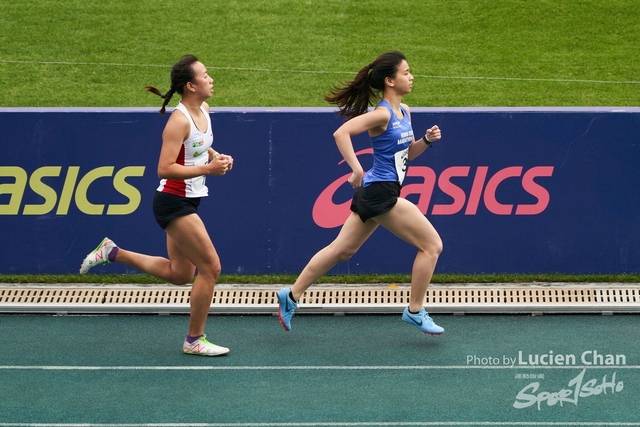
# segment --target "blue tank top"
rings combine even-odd
[[[400,107],[403,114],[403,119],[398,119],[395,114],[389,103],[383,100],[376,106],[385,106],[389,111],[391,116],[386,130],[381,135],[371,138],[373,150],[373,167],[364,174],[362,186],[366,187],[375,182],[397,182],[402,184],[406,173],[408,157],[408,148],[413,140],[413,132],[410,119],[408,113],[402,106]]]

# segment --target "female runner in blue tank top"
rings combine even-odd
[[[291,330],[290,322],[300,298],[308,287],[338,263],[350,259],[379,225],[416,247],[418,252],[413,265],[409,306],[404,311],[402,319],[425,333],[436,335],[442,334],[445,329],[435,324],[423,307],[427,290],[442,248],[442,242],[435,228],[412,202],[399,197],[408,161],[417,157],[435,141],[441,138],[440,128],[434,126],[427,130],[425,136],[415,140],[413,133],[409,108],[402,101],[403,96],[411,92],[413,80],[405,56],[399,52],[387,52],[359,71],[355,79],[344,86],[334,88],[324,99],[338,106],[341,114],[348,120],[333,134],[338,148],[353,172],[348,181],[356,191],[351,204],[351,213],[334,241],[314,255],[291,288],[284,288],[277,292],[279,303],[278,316],[285,330]],[[373,168],[365,173],[355,154],[351,137],[368,131],[373,147]],[[375,96],[381,94],[381,100],[372,111],[367,111]]]

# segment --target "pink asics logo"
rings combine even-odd
[[[489,166],[477,166],[472,174],[471,166],[453,166],[443,170],[438,178],[431,168],[424,166],[410,166],[407,170],[405,183],[400,196],[405,198],[410,195],[418,195],[417,206],[423,214],[427,215],[436,183],[441,191],[453,199],[451,204],[432,204],[430,215],[454,215],[464,210],[464,215],[476,215],[481,199],[488,211],[496,215],[539,215],[549,206],[550,195],[546,188],[535,182],[535,178],[552,176],[554,166],[536,166],[524,171],[523,166],[511,166],[500,170],[489,177]],[[341,204],[332,201],[337,190],[346,183],[351,173],[347,173],[335,180],[320,193],[313,207],[312,216],[317,226],[324,228],[333,228],[341,226],[349,215],[351,198]],[[523,191],[537,199],[537,203],[516,205],[499,202],[496,198],[497,189],[505,180],[520,178]],[[468,196],[465,190],[452,182],[452,178],[462,178],[474,176]],[[407,183],[409,177],[422,178],[422,183]],[[356,155],[372,154],[372,148],[356,152]]]

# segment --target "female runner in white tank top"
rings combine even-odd
[[[188,354],[215,356],[228,353],[230,349],[208,342],[204,331],[215,285],[221,271],[220,260],[204,225],[197,213],[200,198],[209,194],[204,180],[207,175],[221,176],[232,169],[233,157],[216,153],[211,147],[213,136],[206,100],[213,95],[213,80],[208,74],[205,66],[194,55],[185,55],[171,70],[171,89],[164,95],[155,87],[147,86],[147,90],[165,99],[160,114],[165,114],[165,108],[175,92],[181,95],[181,102],[171,115],[162,133],[162,146],[157,171],[161,181],[154,199],[154,213],[159,224],[166,232],[168,258],[147,255],[125,250],[116,246],[112,240],[105,238],[98,247],[85,258],[79,273],[85,273],[94,266],[114,262],[122,263],[171,283],[179,285],[187,284],[192,280],[197,269],[198,273],[192,286],[190,298],[190,318],[187,336],[183,344],[183,351]]]

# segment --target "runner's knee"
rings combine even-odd
[[[434,242],[433,247],[433,251],[435,255],[435,256],[439,256],[442,253],[443,249],[443,243],[439,236],[436,242]]]
[[[331,247],[331,251],[333,259],[337,263],[343,262],[349,260],[357,251],[357,247],[356,249],[341,247],[342,248]]]
[[[432,258],[437,259],[443,250],[443,243],[439,236],[436,236],[437,238],[430,241],[420,249],[426,254]]]
[[[197,267],[198,271],[198,274],[206,275],[214,281],[217,281],[221,273],[221,263],[216,261],[210,261],[203,265]]]
[[[195,272],[181,272],[183,273],[178,273],[176,274],[172,277],[170,282],[175,285],[186,285],[190,283],[193,279],[194,275]]]
[[[337,254],[337,258],[338,262],[343,262],[349,260],[355,253],[355,251],[342,251]]]

